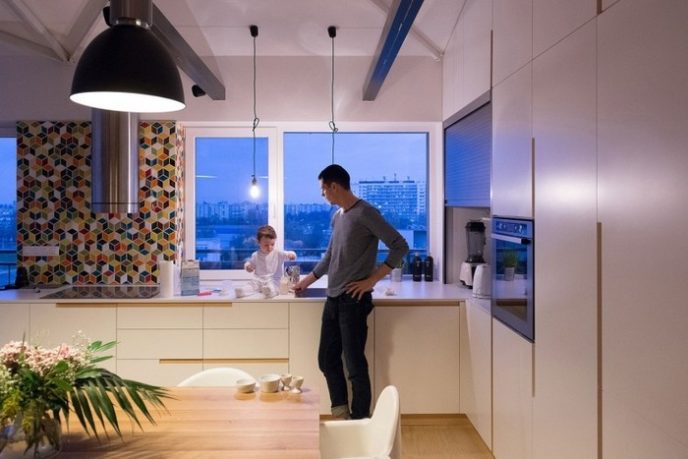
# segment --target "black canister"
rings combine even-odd
[[[423,264],[421,259],[417,254],[413,259],[411,265],[411,269],[412,277],[413,281],[422,281]]]
[[[434,261],[432,256],[428,255],[424,260],[423,265],[423,272],[424,280],[427,281],[433,281],[434,275],[433,277],[434,271],[433,273],[434,268],[433,265]]]

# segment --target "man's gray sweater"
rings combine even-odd
[[[385,220],[377,209],[365,201],[360,199],[346,211],[340,208],[332,218],[332,233],[326,253],[313,270],[313,274],[318,278],[325,274],[328,275],[327,296],[336,297],[343,293],[348,283],[361,280],[370,276],[375,268],[378,249],[378,243],[381,239],[390,251],[384,262],[391,268],[397,267],[409,249],[407,242],[396,229]]]

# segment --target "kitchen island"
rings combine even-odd
[[[267,299],[258,296],[236,299],[231,292],[218,292],[202,296],[138,299],[43,299],[51,290],[37,292],[30,289],[0,291],[0,343],[25,336],[32,342],[48,346],[69,342],[78,331],[94,340],[116,340],[118,344],[106,366],[123,377],[159,385],[174,386],[189,375],[207,368],[229,366],[240,368],[257,377],[266,373],[290,373],[304,376],[307,384],[315,384],[321,394],[321,414],[329,413],[327,387],[317,365],[317,353],[322,309],[325,298],[295,298],[293,294]],[[470,290],[437,282],[413,282],[408,279],[396,284],[383,279],[376,287],[374,294],[375,310],[369,316],[369,337],[366,350],[375,394],[388,384],[395,384],[402,394],[402,413],[433,414],[459,412],[459,351],[460,307],[471,294]],[[419,390],[433,381],[449,381],[453,383],[437,385],[430,390]],[[387,288],[394,288],[394,295],[385,295]],[[202,286],[202,290],[213,290],[211,284]]]

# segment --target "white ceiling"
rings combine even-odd
[[[386,19],[391,0],[153,0],[155,4],[197,53],[202,56],[232,56],[252,54],[252,38],[247,27],[253,23],[259,26],[259,35],[256,42],[258,56],[297,56],[330,55],[331,42],[326,29],[332,24],[338,27],[334,53],[338,56],[371,56],[375,53]],[[41,54],[57,56],[74,61],[94,36],[106,27],[99,11],[106,2],[102,0],[0,0],[0,56]],[[407,56],[431,56],[439,59],[446,46],[466,0],[425,0],[416,18],[412,32],[406,39],[399,54]]]

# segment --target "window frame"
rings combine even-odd
[[[0,124],[0,137],[5,138],[9,138],[13,139],[16,145],[17,134],[17,130],[15,125],[10,126],[9,124]],[[5,273],[4,271],[0,269],[0,286],[4,285],[4,281],[3,277]],[[15,148],[15,175],[16,177],[17,152]],[[15,179],[15,202],[17,202],[16,196],[17,190],[17,183]],[[19,266],[19,262],[18,257],[15,266],[15,276],[16,274],[16,270]],[[15,224],[17,220],[16,207],[15,209]],[[15,282],[11,277],[8,281]],[[16,233],[15,235],[15,243],[16,241]]]
[[[199,137],[204,138],[241,138],[252,137],[252,128],[235,126],[195,127],[185,124],[186,128],[185,153],[185,207],[184,218],[185,238],[184,242],[185,248],[185,260],[191,260],[195,258],[195,233],[196,227],[195,214],[195,139]],[[276,172],[277,144],[277,130],[273,127],[258,127],[256,131],[256,137],[268,137],[268,176],[279,176]],[[246,277],[242,270],[200,270],[202,280],[241,279]],[[273,204],[277,199],[276,184],[268,179],[268,224],[274,225],[276,221]],[[246,177],[246,183],[247,191],[250,184],[250,177]]]
[[[444,222],[443,157],[442,153],[443,131],[441,122],[361,122],[338,122],[337,126],[340,132],[370,133],[421,132],[428,134],[427,170],[426,186],[428,213],[428,242],[427,253],[433,256],[439,276],[439,281],[443,282],[443,232]],[[268,137],[269,156],[268,160],[269,190],[268,206],[269,224],[274,227],[278,235],[277,248],[284,249],[284,159],[283,142],[285,133],[298,132],[329,133],[327,121],[311,122],[307,121],[301,122],[288,121],[267,123],[257,129],[257,136]],[[245,133],[235,135],[241,137],[251,134],[251,129],[244,123],[222,122],[182,122],[186,131],[185,150],[186,183],[185,196],[185,259],[193,259],[195,255],[195,164],[195,137],[228,137],[227,132]],[[248,279],[250,275],[242,270],[201,270],[201,280]],[[317,177],[313,177],[313,186],[318,187]]]

